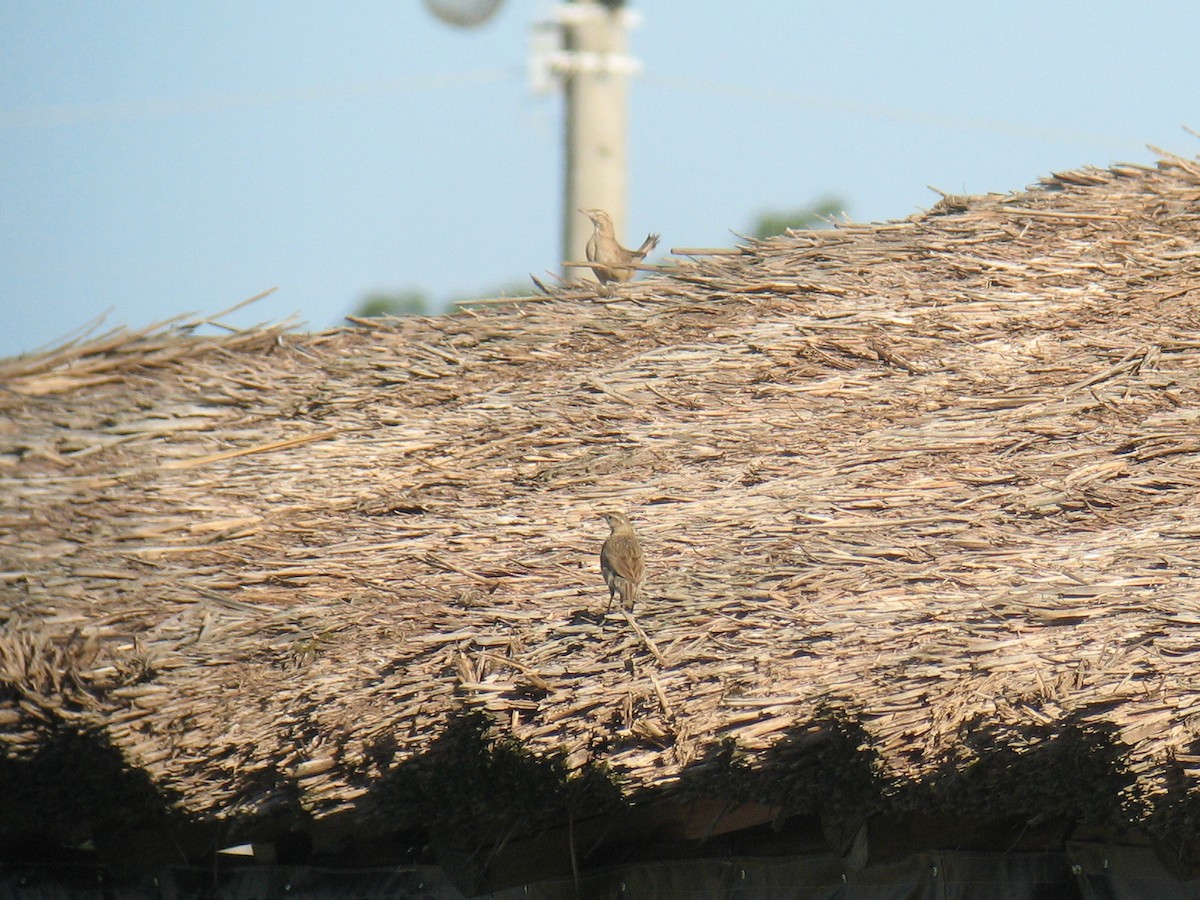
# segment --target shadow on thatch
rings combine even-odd
[[[536,755],[510,736],[496,733],[485,714],[462,710],[448,719],[444,729],[425,753],[393,765],[396,747],[389,739],[378,740],[368,753],[381,777],[369,780],[370,792],[364,811],[383,827],[410,827],[414,822],[433,823],[456,832],[466,841],[484,841],[517,823],[525,831],[535,831],[565,814],[602,814],[621,805],[620,790],[606,770],[588,764],[574,774],[569,772],[564,754]]]
[[[1135,794],[1135,778],[1123,761],[1129,749],[1119,741],[1116,729],[1106,724],[1084,721],[1081,716],[1070,716],[1057,723],[1016,728],[989,725],[980,717],[965,724],[957,750],[930,777],[897,791],[896,807],[941,812],[975,818],[983,815],[995,822],[1011,822],[1023,828],[1054,819],[1092,829],[1120,829],[1141,813],[1141,800]]]
[[[369,797],[359,805],[386,831],[421,831],[417,842],[465,888],[481,890],[550,877],[565,877],[648,860],[813,853],[839,855],[852,870],[927,850],[1060,850],[1072,836],[1121,838],[1142,810],[1132,776],[1120,762],[1125,749],[1111,731],[1071,720],[1062,725],[999,729],[977,722],[963,732],[958,750],[921,783],[906,783],[887,778],[867,731],[852,712],[829,705],[814,720],[798,724],[752,762],[731,740],[716,742],[669,786],[622,795],[619,778],[599,767],[587,766],[571,775],[561,754],[539,756],[493,728],[481,713],[455,715],[427,753],[391,768],[388,747],[375,748],[382,776],[364,781]]]
[[[1200,870],[1200,786],[1196,777],[1187,773],[1183,760],[1173,759],[1166,766],[1166,797],[1156,803],[1150,811],[1144,824],[1147,833],[1153,837],[1159,858],[1170,871],[1181,877],[1194,877]],[[1188,756],[1194,757],[1200,749],[1200,740],[1196,740],[1188,749]]]
[[[62,858],[76,851],[82,859],[94,851],[103,859],[109,846],[117,849],[113,865],[126,853],[126,845],[154,835],[164,835],[188,824],[186,818],[173,810],[176,797],[157,788],[144,770],[130,768],[124,758],[101,731],[72,728],[61,724],[52,727],[38,747],[26,757],[0,757],[0,855],[10,859]]]
[[[853,714],[843,709],[827,706],[818,710],[817,717],[790,730],[773,748],[765,752],[753,768],[745,762],[735,742],[729,739],[711,747],[710,751],[682,772],[678,791],[683,796],[718,796],[733,802],[754,802],[778,807],[787,814],[817,812],[831,804],[847,810],[866,811],[877,805],[885,792],[877,755],[870,747],[870,737]]]
[[[885,777],[867,730],[846,710],[826,708],[819,720],[796,727],[750,768],[732,742],[725,742],[683,773],[677,794],[686,798],[720,797],[730,804],[753,802],[777,811],[769,827],[775,834],[799,827],[818,827],[830,851],[861,863],[893,858],[918,849],[1057,847],[1072,833],[1121,837],[1144,811],[1144,800],[1136,795],[1135,780],[1122,761],[1129,750],[1116,737],[1115,730],[1076,720],[1028,728],[992,727],[977,719],[963,730],[957,750],[924,779],[912,783]],[[864,843],[867,824],[871,833],[869,851]]]
[[[180,794],[156,784],[145,770],[133,767],[101,730],[55,721],[46,727],[36,749],[25,755],[0,757],[0,861],[95,866],[122,882],[138,878],[160,866],[210,862],[218,849],[242,842],[269,841],[277,857],[299,859],[311,857],[311,842],[306,823],[312,822],[299,803],[297,782],[270,766],[251,775],[248,790],[271,799],[242,815],[235,814],[218,824],[182,812]]]
[[[621,790],[603,767],[586,765],[572,774],[562,753],[539,755],[526,749],[515,739],[494,729],[486,714],[461,709],[448,718],[443,729],[424,754],[396,763],[397,743],[385,736],[368,749],[369,768],[360,781],[369,791],[353,817],[372,823],[371,829],[405,836],[412,849],[408,854],[413,861],[436,860],[460,886],[471,891],[483,884],[498,856],[514,840],[523,845],[533,835],[558,828],[564,819],[605,814],[622,806]]]
[[[963,730],[955,753],[917,784],[888,779],[866,728],[852,711],[827,705],[814,720],[796,724],[772,748],[749,757],[732,740],[716,741],[668,787],[623,792],[620,777],[598,764],[570,770],[564,753],[535,754],[478,711],[452,714],[425,753],[397,762],[396,746],[384,737],[371,748],[357,784],[366,792],[354,811],[313,829],[291,778],[263,771],[254,793],[274,798],[265,808],[225,820],[218,830],[173,811],[176,798],[160,792],[142,770],[132,770],[101,735],[60,727],[26,760],[0,760],[0,848],[7,858],[65,858],[64,845],[75,839],[81,862],[90,859],[125,878],[159,865],[203,864],[219,846],[240,841],[269,842],[291,862],[340,866],[385,863],[437,864],[467,893],[553,877],[580,877],[616,866],[651,860],[833,853],[852,870],[932,849],[1056,850],[1081,833],[1113,839],[1146,811],[1121,760],[1125,749],[1111,731],[1072,720],[1058,726],[997,729],[977,720]],[[1178,789],[1157,802],[1147,821],[1164,835],[1188,832],[1198,813],[1181,774]],[[1166,849],[1181,872],[1195,866],[1195,848],[1173,842]],[[83,852],[93,840],[96,854]]]

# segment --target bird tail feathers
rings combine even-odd
[[[636,253],[639,258],[644,258],[657,244],[661,236],[656,233],[650,233],[646,238]]]

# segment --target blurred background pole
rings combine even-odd
[[[532,88],[542,94],[565,87],[565,175],[562,228],[564,261],[580,262],[586,259],[586,243],[594,228],[579,208],[599,208],[609,212],[619,240],[623,240],[626,231],[628,82],[641,68],[628,54],[628,30],[640,23],[640,16],[625,8],[625,0],[572,0],[553,8],[550,19],[534,23],[531,33],[529,67]],[[491,19],[503,0],[425,0],[426,7],[443,21],[462,27],[475,27]],[[571,268],[563,272],[566,279],[574,282],[584,270]]]
[[[530,73],[532,90],[541,94],[564,88],[565,161],[562,218],[563,261],[581,262],[586,259],[585,245],[593,230],[591,222],[577,211],[582,208],[606,209],[612,219],[619,239],[624,239],[627,214],[628,166],[627,151],[628,87],[630,77],[640,71],[640,64],[628,55],[628,31],[640,23],[639,15],[625,8],[625,0],[574,0],[554,7],[549,19],[535,23],[531,36]],[[571,281],[588,276],[586,270],[570,268],[562,276]]]
[[[585,261],[585,245],[594,228],[579,208],[602,208],[610,214],[620,240],[625,236],[627,196],[627,130],[628,82],[637,65],[628,55],[628,29],[634,22],[634,15],[624,9],[624,2],[576,0],[558,9],[562,31],[563,66],[562,73],[565,84],[565,176],[563,218],[563,260]],[[587,274],[587,270],[567,269],[563,276],[572,281]]]

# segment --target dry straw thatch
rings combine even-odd
[[[1134,820],[1186,802],[1199,766],[1200,500],[1200,165],[1166,155],[1158,165],[1065,172],[1020,195],[952,198],[907,221],[790,234],[721,252],[681,252],[676,269],[601,294],[582,286],[545,298],[442,317],[376,321],[311,336],[272,327],[210,339],[170,330],[120,334],[1,364],[0,519],[0,741],[10,759],[28,757],[60,726],[98,727],[123,756],[198,818],[239,816],[293,803],[298,817],[359,808],[384,772],[431,749],[452,711],[478,709],[528,752],[561,754],[565,772],[603,763],[627,796],[672,785],[688,768],[733,751],[749,772],[781,741],[828,733],[832,718],[853,723],[874,777],[894,791],[971,767],[985,751],[970,736],[987,733],[1017,759],[1068,727],[1107,735],[1124,776],[1119,800]],[[647,551],[647,582],[634,621],[602,613],[608,597],[596,560],[609,508],[628,511]]]

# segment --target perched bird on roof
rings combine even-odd
[[[611,594],[606,612],[611,608],[614,597],[619,595],[623,609],[632,610],[644,573],[644,561],[641,546],[627,517],[621,513],[611,512],[604,516],[611,530],[601,549],[600,560],[602,573]]]
[[[641,262],[657,244],[660,234],[649,234],[637,251],[624,248],[617,240],[611,218],[605,211],[598,209],[580,209],[594,224],[594,232],[587,242],[586,253],[588,261],[596,264],[591,267],[600,283],[629,282],[636,271],[631,266]]]

